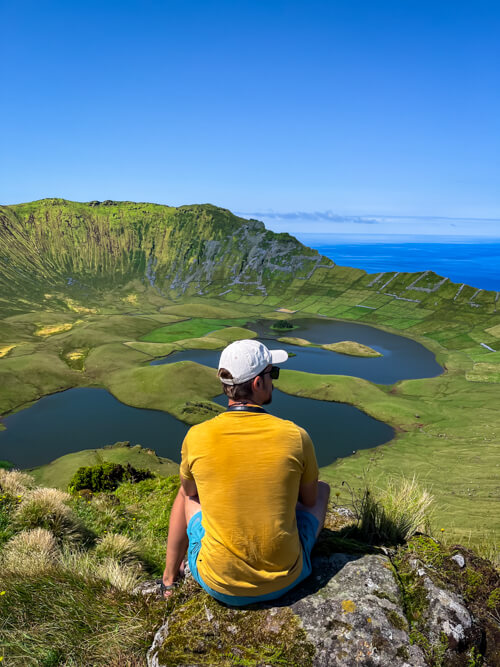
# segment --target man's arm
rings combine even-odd
[[[314,479],[312,482],[300,484],[299,489],[299,500],[304,506],[308,507],[312,507],[316,504],[318,493],[318,479]]]
[[[186,495],[191,497],[198,495],[196,484],[194,479],[188,479],[184,478],[181,473],[180,477],[182,486]]]

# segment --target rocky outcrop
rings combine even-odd
[[[313,558],[314,570],[310,578],[289,595],[267,606],[256,605],[245,610],[227,608],[211,599],[192,582],[183,586],[172,603],[173,609],[166,622],[157,632],[148,654],[148,666],[153,667],[176,665],[275,664],[350,667],[354,665],[372,666],[415,667],[430,665],[496,665],[499,636],[492,613],[489,618],[480,612],[481,606],[486,611],[498,588],[498,575],[493,567],[465,550],[454,553],[445,551],[433,540],[423,537],[397,552],[372,554],[319,553]],[[461,577],[465,581],[482,581],[485,600],[474,599],[471,591],[463,595],[468,586],[457,583]],[[446,587],[448,565],[457,581],[447,581],[455,590]],[[436,554],[440,554],[441,571],[435,569]]]

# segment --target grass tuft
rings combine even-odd
[[[28,474],[15,469],[14,470],[10,470],[0,467],[0,490],[5,494],[12,496],[16,496],[23,495],[28,490],[34,487],[35,483],[34,479]]]
[[[22,531],[11,538],[5,545],[2,551],[1,563],[4,570],[14,574],[33,576],[38,576],[54,568],[61,554],[57,541],[51,532],[43,528],[34,528],[34,529]]]
[[[358,521],[357,531],[359,531],[360,538],[370,544],[387,544],[392,545],[406,543],[417,531],[429,531],[432,512],[433,497],[431,493],[420,486],[415,476],[411,479],[400,477],[390,478],[385,488],[372,491],[367,487],[360,498],[354,500],[353,504]]]
[[[95,549],[95,554],[97,558],[101,560],[110,558],[122,563],[137,561],[139,557],[139,551],[135,542],[125,535],[117,533],[108,533],[97,542]]]
[[[45,488],[38,488],[25,493],[14,513],[13,521],[16,528],[21,529],[44,528],[51,531],[61,541],[74,541],[80,539],[84,533],[83,525],[70,507],[66,504],[70,499],[70,495],[57,489]]]

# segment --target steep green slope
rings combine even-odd
[[[26,309],[26,302],[38,303],[52,299],[50,306],[57,304],[58,296],[50,295],[52,289],[63,290],[93,304],[102,292],[124,285],[135,279],[154,287],[159,294],[174,296],[189,294],[220,293],[233,285],[252,284],[266,294],[266,287],[272,284],[286,286],[296,276],[306,276],[318,265],[332,263],[287,234],[274,234],[266,230],[262,222],[239,218],[226,210],[209,205],[184,206],[177,208],[160,205],[110,201],[85,204],[56,199],[47,199],[32,203],[0,208],[0,252],[2,259],[0,288],[5,308],[9,299],[10,308]]]

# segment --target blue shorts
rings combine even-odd
[[[318,519],[309,512],[297,510],[296,514],[298,530],[303,552],[303,565],[301,573],[293,583],[283,589],[260,596],[236,596],[224,594],[211,589],[202,579],[198,572],[197,565],[197,558],[201,548],[201,541],[206,532],[202,524],[202,511],[198,512],[190,519],[187,530],[189,540],[188,557],[189,568],[194,578],[205,591],[219,601],[232,606],[241,606],[259,602],[264,602],[278,598],[293,588],[310,575],[312,570],[311,561],[311,552],[316,540],[316,533],[319,523]]]

